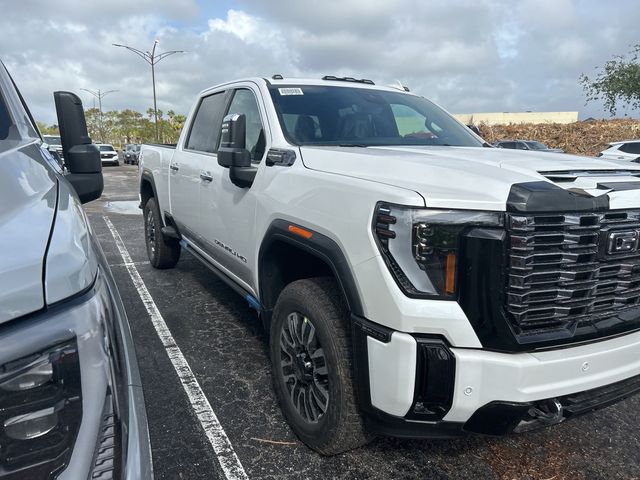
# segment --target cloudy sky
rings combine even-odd
[[[151,68],[131,52],[111,45],[119,42],[147,51],[159,39],[158,51],[183,50],[187,53],[168,57],[156,66],[158,109],[187,113],[198,91],[226,80],[249,76],[270,76],[275,73],[291,76],[319,77],[326,74],[356,76],[387,85],[397,80],[455,113],[518,111],[580,111],[580,118],[606,116],[600,104],[586,104],[578,79],[581,72],[590,74],[614,54],[624,54],[639,40],[640,10],[637,0],[365,0],[211,0],[88,0],[23,1],[2,0],[0,57],[11,72],[38,121],[57,124],[52,97],[53,90],[70,90],[80,94],[86,107],[93,106],[93,96],[79,89],[118,90],[103,98],[103,110],[131,108],[143,111],[152,106]]]

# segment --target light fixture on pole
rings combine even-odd
[[[100,89],[94,90],[83,88],[79,89],[85,91],[86,91],[98,99],[99,109],[99,126],[100,130],[101,142],[104,143],[103,117],[102,108],[102,98],[111,93],[119,91],[117,90],[110,90],[103,93]]]
[[[153,94],[156,141],[160,141],[159,137],[156,94],[155,79],[155,65],[163,59],[171,55],[179,53],[184,53],[184,51],[177,50],[164,52],[156,55],[155,51],[159,41],[155,39],[151,52],[147,51],[145,52],[127,45],[117,44],[113,44],[114,46],[128,49],[146,61],[151,67],[152,76]]]

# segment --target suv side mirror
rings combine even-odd
[[[64,161],[68,171],[65,176],[77,192],[81,202],[85,203],[99,198],[103,190],[103,183],[102,168],[99,150],[97,146],[92,144],[88,135],[82,103],[78,96],[70,92],[57,91],[54,95],[63,152]]]
[[[257,167],[251,166],[251,154],[246,148],[246,115],[237,113],[225,116],[222,122],[220,136],[221,142],[217,153],[218,163],[221,167],[230,168],[230,179],[233,184],[241,188],[247,188],[251,186],[257,173]]]

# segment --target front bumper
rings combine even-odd
[[[450,347],[442,337],[403,333],[354,317],[352,322],[355,366],[361,406],[370,428],[376,432],[399,437],[424,438],[452,437],[469,433],[498,434],[527,430],[560,422],[566,419],[616,402],[640,391],[640,332],[593,343],[561,349],[528,353],[501,353],[476,349]],[[426,345],[435,345],[439,353],[428,358],[440,363],[430,373],[421,357]],[[447,370],[456,372],[449,376]]]
[[[149,438],[143,394],[131,335],[124,310],[113,281],[108,272],[100,270],[94,284],[88,291],[50,307],[45,311],[14,321],[0,329],[0,365],[7,365],[63,342],[73,341],[77,345],[81,392],[82,418],[74,440],[68,444],[65,455],[49,460],[57,479],[100,478],[149,479],[153,478]],[[19,478],[40,478],[31,474],[39,467],[24,462],[18,465],[0,464],[0,478],[17,474]],[[25,439],[25,450],[33,449],[36,442]]]

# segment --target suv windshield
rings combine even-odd
[[[114,148],[112,146],[108,145],[103,145],[99,147],[100,152],[101,151],[114,151]]]
[[[400,145],[436,145],[482,147],[482,142],[472,135],[467,127],[459,123],[443,110],[428,100],[411,94],[363,88],[301,85],[302,86],[271,87],[270,92],[283,130],[288,140],[297,145],[332,145],[355,146]]]

